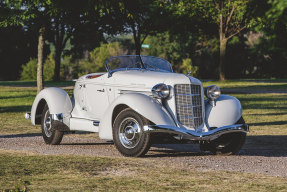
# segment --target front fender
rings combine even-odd
[[[173,120],[165,109],[157,100],[150,97],[146,95],[139,93],[128,93],[120,96],[112,103],[106,111],[100,123],[99,130],[99,137],[103,139],[113,139],[112,132],[112,118],[114,109],[119,105],[123,104],[126,105],[150,121],[158,125],[169,125],[176,126]]]
[[[52,88],[47,88],[40,91],[38,95],[36,97],[33,103],[31,111],[31,121],[33,125],[35,125],[37,116],[41,115],[42,111],[39,111],[39,107],[40,103],[45,104],[46,102],[48,106],[50,111],[50,114],[56,114],[63,113],[64,121],[65,124],[69,126],[69,121],[68,123],[69,118],[64,118],[71,115],[70,114],[72,110],[72,104],[71,100],[69,96],[64,90],[59,88],[51,87]]]
[[[228,95],[221,95],[216,101],[216,106],[214,106],[214,107],[207,102],[205,102],[205,113],[206,123],[208,127],[221,127],[235,124],[240,118],[242,115],[242,109],[240,101],[236,98]]]

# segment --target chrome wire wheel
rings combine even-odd
[[[140,140],[142,134],[141,129],[139,124],[135,119],[131,117],[126,117],[121,123],[119,127],[119,137],[121,144],[125,147],[129,149],[131,149],[137,146]]]
[[[46,144],[56,145],[60,144],[61,141],[63,137],[64,132],[62,132],[58,130],[55,129],[55,125],[53,124],[48,105],[46,104],[42,112],[41,123],[41,127],[43,138]]]
[[[51,118],[50,115],[49,110],[47,110],[44,117],[44,125],[43,127],[45,134],[47,137],[51,137],[53,133],[52,128]]]

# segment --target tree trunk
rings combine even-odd
[[[223,17],[221,13],[219,16],[219,31],[220,47],[220,52],[219,69],[219,79],[221,80],[225,80],[225,58],[226,48],[227,40],[225,36],[225,34],[223,30]]]
[[[141,51],[141,44],[140,37],[140,33],[138,32],[137,31],[134,27],[133,30],[133,35],[135,44],[136,54],[136,55],[140,55]]]
[[[141,45],[140,40],[136,40],[138,41],[135,41],[136,53],[136,55],[140,55],[141,53]]]
[[[37,94],[42,90],[44,86],[43,83],[43,68],[44,58],[43,54],[44,48],[44,36],[45,28],[43,25],[39,30],[38,44],[38,48],[37,69]]]
[[[55,81],[59,81],[60,79],[60,71],[61,57],[62,49],[61,51],[61,47],[58,43],[56,46],[55,57],[55,64],[54,75],[53,80]]]
[[[221,80],[225,80],[225,59],[226,49],[227,43],[227,39],[223,38],[225,39],[220,39],[220,55],[219,70],[219,79]]]

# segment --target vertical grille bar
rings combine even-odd
[[[185,84],[176,84],[174,88],[175,91],[176,111],[177,118],[179,122],[187,127],[192,128],[197,128],[203,123],[202,110],[201,85]]]

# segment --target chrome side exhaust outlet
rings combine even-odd
[[[25,113],[25,119],[29,119],[30,121],[31,117],[31,113]]]

